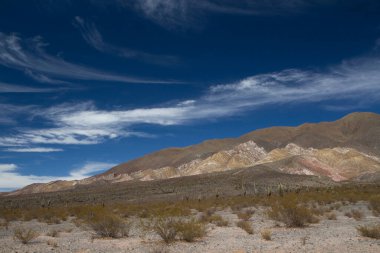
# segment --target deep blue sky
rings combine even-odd
[[[108,169],[114,165],[166,147],[191,145],[212,138],[235,137],[259,128],[284,125],[293,126],[303,123],[335,120],[351,112],[364,111],[380,112],[380,2],[376,0],[349,1],[271,0],[222,0],[218,1],[172,0],[109,1],[91,0],[82,1],[46,0],[0,0],[0,190],[9,190],[35,182],[44,182],[57,179],[77,179]]]

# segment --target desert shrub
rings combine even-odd
[[[60,231],[59,231],[55,229],[51,230],[45,235],[52,237],[59,237]]]
[[[364,216],[364,215],[361,211],[357,210],[352,210],[351,213],[352,213],[352,217],[356,220],[361,220]]]
[[[262,239],[266,240],[268,241],[272,239],[271,236],[272,238],[272,233],[269,229],[265,229],[261,231],[261,235]]]
[[[380,214],[380,195],[376,196],[371,197],[369,201],[370,207],[372,209],[373,213],[375,216],[379,216]]]
[[[227,220],[223,219],[223,217],[219,215],[213,214],[214,215],[210,215],[203,213],[200,217],[200,222],[207,223],[211,223],[221,227],[226,226],[229,224]]]
[[[152,219],[149,223],[147,227],[151,229],[155,232],[161,237],[164,242],[168,244],[174,242],[178,233],[177,222],[173,217],[157,217],[159,218]]]
[[[349,218],[352,218],[352,213],[350,212],[345,212],[344,215]]]
[[[15,240],[19,240],[21,243],[26,244],[27,244],[39,236],[39,233],[32,229],[22,228],[24,227],[19,227],[14,230],[14,234],[13,235]]]
[[[150,250],[149,253],[169,253],[169,250],[167,248],[160,246],[162,247],[157,247]]]
[[[103,237],[108,237],[115,238],[124,237],[128,236],[130,225],[122,219],[115,215],[110,214],[99,217],[95,217],[91,220],[90,220],[89,224],[98,236]]]
[[[178,221],[175,226],[177,230],[177,232],[180,236],[182,240],[189,242],[193,242],[196,238],[201,238],[206,235],[206,229],[204,223],[202,223],[193,219],[192,219],[188,221]]]
[[[236,223],[238,227],[239,227],[244,230],[249,234],[253,234],[254,232],[254,231],[251,224],[250,223],[250,222],[242,220],[240,221],[239,221]]]
[[[57,248],[58,247],[58,243],[55,241],[53,240],[49,240],[45,243],[47,243],[47,245],[52,246],[50,247]]]
[[[252,216],[254,212],[255,211],[249,210],[247,210],[243,212],[238,212],[237,214],[238,218],[244,220],[244,221],[248,221]]]
[[[357,229],[361,235],[367,237],[376,239],[380,239],[380,225],[374,225],[372,226],[363,226],[357,227]]]
[[[326,215],[326,216],[328,220],[337,220],[337,217],[335,213],[333,212],[331,212]]]
[[[7,230],[8,230],[9,226],[9,221],[7,220],[3,220],[1,221],[0,222],[0,228],[3,227]]]
[[[280,201],[272,205],[270,210],[268,212],[268,216],[272,219],[283,222],[287,227],[304,227],[308,223],[315,223],[319,221],[313,215],[310,209],[304,206],[300,205],[293,199],[288,199],[283,201]]]

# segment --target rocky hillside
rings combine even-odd
[[[91,185],[95,183],[113,183],[134,180],[146,181],[159,179],[163,179],[225,171],[233,169],[253,167],[260,165],[283,172],[291,174],[325,176],[337,181],[356,179],[374,178],[369,175],[380,173],[380,115],[372,113],[354,113],[334,122],[325,122],[314,124],[307,123],[297,127],[275,127],[253,131],[238,138],[223,139],[206,141],[200,144],[182,148],[172,148],[159,151],[117,166],[102,174],[82,180],[74,181],[60,181],[47,184],[35,184],[10,194],[16,194],[42,192],[48,192],[74,188],[79,185]]]

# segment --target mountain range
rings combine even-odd
[[[334,122],[306,123],[296,127],[273,127],[253,131],[237,138],[208,140],[199,144],[182,148],[170,148],[158,151],[128,162],[120,164],[101,174],[80,180],[68,181],[56,181],[44,184],[33,184],[5,195],[9,196],[36,193],[51,192],[65,190],[72,190],[82,186],[95,187],[98,183],[111,184],[126,182],[148,181],[224,172],[237,169],[263,167],[286,174],[308,175],[326,178],[339,182],[352,180],[367,181],[380,179],[380,115],[373,113],[362,112],[358,113],[352,113]]]

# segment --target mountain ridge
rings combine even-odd
[[[8,195],[13,195],[74,189],[82,185],[94,185],[99,182],[108,184],[132,181],[148,181],[195,175],[213,172],[221,172],[233,169],[246,168],[263,165],[278,171],[290,174],[309,175],[328,177],[336,181],[350,180],[357,178],[374,178],[367,174],[380,173],[380,114],[362,112],[349,114],[342,118],[332,122],[310,123],[305,123],[296,127],[273,127],[256,130],[235,138],[218,139],[208,140],[198,144],[181,148],[171,148],[160,150],[116,166],[105,172],[85,179],[72,181],[60,181],[41,184],[29,185]]]

